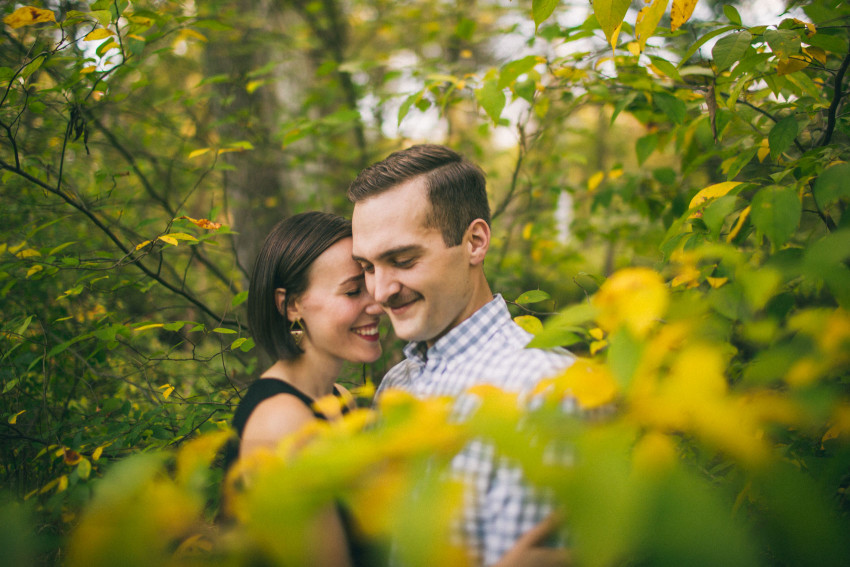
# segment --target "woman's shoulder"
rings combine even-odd
[[[241,440],[241,454],[252,452],[260,447],[275,447],[283,438],[296,433],[303,429],[307,424],[314,422],[316,418],[311,409],[301,400],[294,395],[286,393],[281,393],[265,399],[256,406],[248,418],[243,430]]]

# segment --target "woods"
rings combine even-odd
[[[848,556],[850,272],[848,86],[850,7],[837,0],[789,1],[780,16],[743,3],[680,1],[389,2],[382,0],[195,3],[101,0],[4,5],[0,55],[0,312],[0,470],[4,532],[0,539],[13,564],[243,564],[263,556],[273,563],[303,564],[309,550],[300,530],[323,504],[342,500],[377,542],[395,541],[405,564],[465,564],[459,550],[442,544],[461,495],[441,477],[449,459],[468,439],[486,437],[563,507],[565,533],[576,564],[832,565]],[[344,191],[363,166],[418,141],[445,143],[483,165],[494,221],[487,275],[539,347],[566,346],[581,360],[546,385],[541,406],[519,420],[515,396],[481,391],[482,407],[464,425],[447,424],[448,404],[396,396],[369,410],[373,386],[399,358],[402,342],[383,324],[384,355],[375,364],[347,368],[344,382],[360,396],[360,410],[320,435],[298,458],[267,463],[249,490],[229,486],[216,460],[241,390],[266,363],[244,322],[248,272],[266,231],[280,218],[310,209],[352,214]],[[613,404],[616,413],[593,423],[562,415],[556,407],[566,393],[590,409]],[[232,503],[233,525],[217,523],[223,486]],[[553,448],[576,458],[551,459]]]

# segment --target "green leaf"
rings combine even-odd
[[[249,352],[255,345],[255,343],[253,339],[249,338],[247,340],[238,347],[242,352]]]
[[[742,23],[741,17],[738,11],[734,6],[730,5],[723,5],[723,11],[729,21],[737,25],[741,25]]]
[[[234,350],[238,348],[245,343],[248,339],[244,337],[242,337],[237,339],[231,343],[230,348],[232,350]]]
[[[681,100],[674,96],[666,93],[659,92],[653,94],[653,99],[656,106],[676,124],[683,124],[686,116],[687,109],[685,103]]]
[[[547,292],[540,290],[531,290],[521,294],[516,300],[515,302],[519,304],[531,304],[550,299],[551,297]]]
[[[690,47],[682,58],[678,65],[680,69],[684,66],[687,61],[698,51],[701,46],[715,37],[729,31],[738,29],[738,26],[733,25],[722,27],[707,33],[701,37],[692,45]]]
[[[639,165],[643,165],[646,160],[655,150],[658,144],[658,133],[652,133],[638,139],[635,144],[635,148]]]
[[[510,86],[519,76],[529,72],[540,62],[538,56],[531,55],[520,59],[508,62],[501,68],[498,85],[502,89]]]
[[[788,29],[770,30],[765,30],[764,37],[774,54],[782,60],[787,60],[793,55],[798,55],[801,51],[801,41],[797,32],[793,30]]]
[[[751,216],[753,223],[771,242],[777,248],[781,247],[794,233],[800,221],[802,206],[799,198],[795,190],[789,187],[771,186],[761,190],[753,197]]]
[[[40,55],[33,60],[24,67],[19,76],[25,79],[29,78],[35,71],[39,69],[44,62],[46,58]]]
[[[237,293],[232,299],[231,303],[233,307],[239,306],[247,299],[248,295],[248,290],[244,290],[244,291]]]
[[[718,71],[722,71],[730,67],[744,56],[750,47],[753,36],[749,31],[744,30],[740,32],[730,34],[720,39],[712,49],[712,56]]]
[[[535,25],[535,33],[542,22],[546,20],[553,12],[559,3],[559,0],[532,0],[532,12]]]
[[[592,5],[595,16],[609,43],[613,42],[613,37],[615,33],[619,28],[623,21],[630,5],[630,0],[593,0]]]
[[[655,67],[672,79],[682,82],[685,82],[676,66],[666,59],[656,56],[649,55],[649,58]]]
[[[815,182],[813,190],[814,198],[822,208],[842,198],[850,197],[850,163],[842,163],[836,165],[830,166],[819,175]]]
[[[424,91],[419,91],[410,95],[404,100],[400,106],[398,113],[398,119],[397,123],[399,126],[408,113],[411,107],[422,95]]]
[[[792,114],[783,118],[776,123],[771,130],[768,137],[771,158],[775,160],[792,145],[798,133],[798,125],[796,119]]]
[[[215,327],[217,328],[212,329],[212,332],[222,334],[236,334],[235,330],[219,327]]]
[[[543,326],[540,320],[536,317],[529,315],[522,315],[514,318],[514,322],[527,332],[535,336],[543,330]]]
[[[506,98],[504,92],[498,85],[498,81],[492,79],[485,81],[483,86],[475,91],[476,98],[485,111],[494,123],[498,123],[502,111],[506,102]]]
[[[738,198],[736,195],[729,195],[727,194],[712,201],[703,211],[703,221],[709,229],[714,237],[718,236],[727,216],[735,210]]]

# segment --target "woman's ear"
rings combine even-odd
[[[280,315],[281,315],[287,319],[286,292],[285,288],[275,288],[275,305]]]
[[[464,242],[468,250],[470,265],[476,266],[483,264],[486,254],[489,249],[490,239],[490,228],[485,220],[478,218],[471,222],[466,232]]]

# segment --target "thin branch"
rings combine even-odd
[[[41,188],[60,197],[71,206],[82,213],[96,226],[125,254],[132,254],[131,250],[92,212],[88,208],[85,204],[76,200],[59,188],[55,188],[17,167],[7,163],[0,158],[0,168],[13,172]],[[183,297],[209,316],[224,325],[238,327],[238,323],[233,320],[224,320],[209,307],[195,297],[179,288],[162,278],[159,274],[152,271],[138,259],[130,262],[137,266],[140,270],[172,292]]]
[[[833,98],[827,113],[827,127],[819,146],[824,146],[830,143],[836,124],[836,117],[839,105],[843,94],[842,89],[842,85],[845,73],[850,65],[850,52],[845,57],[835,77]]]

